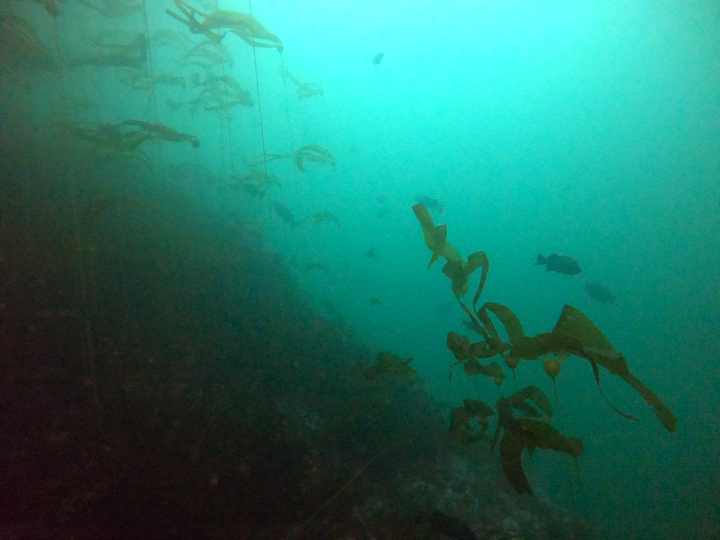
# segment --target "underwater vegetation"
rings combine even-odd
[[[636,419],[612,405],[601,390],[599,366],[626,382],[652,407],[657,417],[670,434],[676,431],[677,419],[668,407],[631,372],[625,359],[590,320],[576,308],[566,305],[552,331],[532,336],[525,335],[520,321],[510,308],[493,302],[478,305],[487,277],[489,262],[484,252],[479,251],[468,256],[466,261],[447,240],[447,225],[436,226],[425,205],[416,204],[412,209],[421,225],[426,245],[432,251],[429,268],[442,256],[446,261],[442,271],[452,282],[452,292],[481,340],[476,342],[454,332],[447,334],[447,345],[464,374],[470,376],[481,375],[491,378],[499,385],[505,381],[504,371],[497,362],[482,363],[497,356],[512,370],[514,378],[521,361],[543,361],[545,373],[555,380],[561,371],[561,363],[573,356],[586,359],[590,364],[599,390],[613,410],[630,421]],[[496,426],[491,442],[492,449],[499,445],[501,464],[506,477],[517,491],[530,494],[532,490],[522,465],[522,450],[532,452],[537,448],[557,451],[577,458],[584,452],[582,439],[566,437],[552,426],[553,412],[550,400],[537,386],[529,386],[497,401],[494,408],[480,401],[468,400],[451,412],[450,439],[461,444],[471,444],[487,438],[491,418],[497,414]],[[545,259],[538,256],[538,264],[547,262],[549,272],[552,266],[562,273],[572,273],[578,265],[572,258],[553,255]],[[461,299],[468,290],[468,279],[479,268],[481,273],[478,287],[470,307]],[[502,340],[491,314],[500,322],[508,337],[508,343]],[[479,428],[470,424],[475,419]]]
[[[8,10],[0,14],[0,67],[6,72],[20,68],[28,70],[46,70],[53,69],[57,66],[48,49],[42,41],[33,27],[28,21],[19,15]]]
[[[324,91],[317,83],[309,82],[303,82],[294,76],[283,66],[282,72],[283,76],[291,80],[296,86],[296,92],[298,99],[307,99],[316,96],[324,96]]]
[[[105,67],[120,67],[139,68],[145,65],[147,61],[148,38],[143,34],[138,33],[133,40],[127,43],[115,44],[97,44],[108,51],[106,52],[84,56],[72,59],[67,63],[72,67],[86,66]]]
[[[234,11],[218,10],[208,13],[201,12],[181,0],[174,0],[176,7],[181,11],[185,18],[169,9],[166,10],[167,14],[187,25],[192,34],[203,34],[211,43],[219,43],[228,31],[221,34],[213,31],[225,28],[253,47],[275,48],[282,53],[283,49],[281,41],[277,35],[271,33],[258,21],[248,14]],[[199,15],[203,20],[197,20]]]
[[[246,194],[259,198],[264,197],[267,192],[270,185],[282,185],[280,178],[275,175],[269,175],[257,171],[253,171],[248,174],[242,175],[238,174],[233,177],[231,182],[225,186],[228,187],[239,189]]]
[[[203,87],[197,98],[188,103],[193,112],[201,104],[206,111],[226,111],[236,105],[253,106],[254,102],[249,92],[245,89],[232,77],[228,75],[224,75],[210,78],[198,84]]]
[[[336,165],[336,161],[333,155],[326,149],[320,145],[310,144],[302,147],[292,152],[280,154],[266,154],[266,158],[262,161],[249,165],[252,167],[274,160],[290,158],[295,162],[296,166],[301,172],[305,170],[303,160],[308,160],[320,164],[329,164],[334,168]]]
[[[365,376],[369,380],[375,380],[384,375],[392,375],[405,380],[411,384],[417,383],[417,371],[409,366],[413,359],[409,354],[407,359],[403,359],[392,353],[384,351],[377,355],[375,366],[365,367],[361,361],[359,364]]]
[[[110,156],[141,154],[138,148],[144,141],[161,139],[171,142],[187,142],[196,149],[200,144],[199,140],[194,136],[186,133],[178,132],[160,123],[151,123],[140,120],[129,119],[117,124],[103,123],[98,123],[88,127],[77,126],[64,123],[61,126],[65,133],[79,139],[84,140],[107,152]]]

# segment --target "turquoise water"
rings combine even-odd
[[[222,42],[233,62],[214,65],[211,75],[198,65],[179,61],[201,39],[164,13],[173,3],[152,2],[133,16],[111,19],[75,2],[64,2],[56,27],[40,5],[6,3],[33,23],[47,48],[66,59],[105,52],[138,32],[150,36],[150,73],[185,77],[185,87],[159,84],[139,91],[124,84],[135,72],[116,68],[75,67],[28,74],[20,66],[3,64],[4,140],[51,141],[49,153],[35,171],[41,191],[24,186],[26,202],[60,201],[52,175],[70,178],[93,166],[74,196],[83,202],[122,196],[97,213],[100,226],[113,219],[126,225],[108,228],[130,246],[147,226],[155,234],[136,255],[122,256],[130,247],[103,250],[102,233],[85,231],[83,239],[96,251],[123,261],[117,274],[93,283],[92,256],[86,255],[87,289],[100,307],[89,315],[97,334],[108,325],[107,311],[177,329],[172,302],[196,302],[187,316],[217,321],[213,331],[197,330],[206,343],[223,335],[217,310],[231,287],[252,287],[252,301],[279,307],[279,289],[374,353],[382,349],[410,356],[431,401],[447,412],[467,397],[491,403],[513,391],[511,376],[500,389],[491,380],[464,377],[458,367],[447,377],[453,359],[445,344],[448,331],[463,332],[463,315],[438,264],[427,270],[430,255],[411,207],[420,195],[438,199],[445,210],[432,213],[436,224],[447,224],[448,240],[464,256],[482,249],[491,264],[482,299],[511,307],[528,335],[551,331],[565,303],[587,315],[626,359],[630,368],[678,417],[677,433],[668,434],[644,401],[623,382],[602,370],[601,385],[609,401],[638,420],[624,420],[604,402],[587,361],[570,357],[557,380],[564,434],[585,440],[578,475],[559,454],[540,452],[527,465],[535,491],[588,517],[599,537],[622,539],[720,538],[720,413],[717,390],[720,379],[720,4],[714,1],[388,1],[221,2],[220,8],[249,12],[281,40],[285,51],[250,46],[231,33]],[[86,126],[129,119],[158,122],[198,138],[200,147],[166,141],[142,143],[143,155],[89,157],[78,148],[94,148],[56,126]],[[267,161],[267,172],[281,178],[261,199],[226,185],[266,155],[287,153],[311,143],[330,150],[337,165],[306,162],[299,172],[292,158]],[[231,76],[252,95],[254,106],[235,105],[227,115],[186,105],[202,94],[192,77]],[[142,286],[129,284],[115,304],[102,306],[114,284],[147,279],[145,264],[173,285],[161,295],[142,300]],[[534,264],[538,253],[572,255],[584,270],[579,276],[559,275]],[[554,398],[552,384],[539,365],[527,362],[517,370],[518,385],[536,384]],[[282,268],[282,278],[232,281],[233,267],[251,275],[255,256],[259,275],[273,273],[270,257]],[[583,286],[596,281],[608,287],[616,301],[605,305],[587,297]],[[322,88],[322,94],[300,100],[297,83],[285,73]],[[157,30],[173,30],[193,43],[162,45]],[[4,217],[24,202],[14,191],[5,190]],[[300,224],[290,227],[272,207],[282,202]],[[208,273],[178,275],[182,256]],[[52,144],[72,144],[73,166]],[[285,333],[286,318],[278,328],[258,330],[272,346],[271,332]],[[312,222],[316,212],[329,212],[340,221]],[[167,251],[158,253],[163,233],[169,238]],[[222,258],[222,275],[209,271]],[[232,354],[254,354],[239,344]],[[113,263],[98,256],[98,268]]]

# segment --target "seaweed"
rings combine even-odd
[[[276,160],[281,159],[291,158],[300,172],[304,172],[304,159],[320,164],[329,164],[334,168],[336,165],[336,161],[333,155],[326,149],[320,145],[310,144],[299,148],[291,152],[280,154],[266,154],[264,159],[259,162],[249,165],[252,167]]]
[[[508,306],[488,301],[478,307],[489,269],[489,260],[483,251],[474,252],[466,261],[448,241],[447,225],[436,226],[425,205],[417,204],[411,207],[421,226],[426,246],[432,253],[428,269],[442,256],[446,261],[442,272],[452,281],[451,290],[469,320],[464,324],[482,337],[482,341],[472,343],[469,338],[452,331],[447,334],[446,345],[456,360],[451,366],[462,365],[465,375],[482,375],[492,378],[500,386],[505,380],[504,369],[495,361],[484,366],[479,360],[500,356],[514,374],[521,360],[542,362],[546,374],[552,377],[557,398],[555,379],[561,373],[561,363],[573,355],[589,361],[602,396],[617,413],[629,420],[636,420],[610,403],[600,387],[599,365],[622,379],[638,392],[653,409],[655,414],[670,434],[675,433],[678,419],[665,404],[631,372],[625,359],[594,324],[576,308],[566,305],[552,331],[530,336],[525,335],[521,321]],[[527,386],[511,395],[499,399],[496,404],[498,419],[491,445],[491,450],[499,443],[502,467],[505,475],[516,490],[527,494],[533,492],[522,467],[522,450],[533,452],[537,448],[556,451],[578,458],[584,452],[582,439],[566,437],[552,426],[553,411],[550,400],[537,386]],[[495,411],[480,401],[465,400],[463,406],[455,408],[451,413],[449,438],[457,443],[470,444],[486,438],[489,420]],[[470,308],[464,301],[472,274],[480,267],[481,273],[478,286]],[[495,316],[506,332],[508,342],[504,342],[491,315]],[[474,430],[470,424],[476,417],[480,428]]]
[[[489,427],[489,419],[496,413],[492,408],[481,401],[466,399],[461,407],[456,407],[451,413],[449,436],[450,440],[459,444],[469,444],[477,442],[485,438]],[[476,418],[480,428],[474,428],[470,423]]]
[[[383,375],[389,375],[403,379],[411,384],[415,384],[418,380],[416,370],[408,366],[414,360],[412,356],[408,355],[407,359],[403,359],[396,355],[387,351],[383,351],[377,355],[375,366],[365,367],[361,361],[360,365],[366,378],[371,381],[375,381]]]

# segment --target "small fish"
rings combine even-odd
[[[370,259],[376,259],[376,255],[375,251],[373,247],[371,247],[366,251],[365,256],[368,257]]]
[[[372,305],[379,305],[382,303],[380,298],[376,296],[370,299],[369,302]]]
[[[372,61],[373,65],[377,65],[380,64],[384,56],[384,54],[382,51],[374,56]]]
[[[477,327],[475,323],[471,321],[463,321],[461,324],[470,330],[478,334],[480,334]]]
[[[274,202],[273,207],[280,218],[293,227],[299,225],[294,216],[287,206],[279,202]]]
[[[335,223],[341,229],[341,225],[339,219],[334,215],[328,212],[316,212],[306,219],[312,219],[315,224],[325,221],[329,221]]]
[[[440,204],[438,200],[434,198],[426,196],[418,196],[415,203],[424,205],[429,211],[436,211],[440,213],[444,212],[444,205]]]
[[[566,275],[576,275],[581,273],[582,271],[580,266],[575,259],[569,256],[553,254],[546,258],[539,253],[537,257],[536,265],[546,265],[546,270],[549,272],[555,272]]]
[[[606,287],[597,283],[590,283],[585,285],[584,289],[589,297],[600,302],[604,304],[609,303],[613,303],[615,299],[614,297]]]

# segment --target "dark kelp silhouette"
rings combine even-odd
[[[187,25],[191,33],[195,34],[202,33],[210,42],[219,43],[228,31],[235,34],[248,44],[254,47],[275,48],[282,53],[283,49],[282,43],[278,36],[270,32],[258,21],[248,14],[234,11],[218,10],[208,13],[201,12],[181,0],[174,0],[176,7],[183,14],[180,15],[167,8],[166,13],[181,22]],[[220,35],[212,30],[228,29]],[[199,16],[203,20],[198,20]]]
[[[268,175],[262,172],[253,171],[244,175],[239,174],[232,177],[232,181],[224,186],[242,190],[245,194],[260,198],[264,197],[267,192],[270,185],[282,186],[282,183],[279,177],[275,175]]]
[[[319,145],[310,144],[312,145],[306,145],[292,152],[281,154],[266,154],[265,160],[249,165],[253,167],[271,161],[281,159],[292,158],[299,170],[304,172],[304,159],[321,164],[329,164],[334,168],[336,165],[336,160],[328,150]]]
[[[667,406],[631,372],[624,358],[586,316],[572,306],[565,306],[553,330],[533,337],[525,335],[520,321],[509,307],[489,301],[478,307],[489,269],[489,262],[483,251],[474,253],[464,260],[453,246],[447,242],[447,225],[436,226],[427,209],[421,203],[412,207],[421,225],[426,245],[432,254],[428,268],[442,256],[446,261],[442,271],[452,282],[452,292],[469,319],[467,323],[483,340],[474,343],[464,336],[451,331],[447,336],[447,346],[466,375],[485,375],[501,385],[505,378],[504,371],[496,361],[484,365],[481,361],[499,355],[514,372],[521,360],[543,362],[545,371],[554,381],[561,371],[560,363],[573,355],[589,361],[601,394],[617,413],[630,420],[635,419],[609,403],[600,386],[600,366],[622,379],[638,392],[654,410],[655,414],[670,434],[675,432],[677,419]],[[499,399],[495,407],[498,417],[493,443],[493,448],[503,432],[499,445],[503,470],[507,478],[518,491],[530,493],[531,489],[522,467],[521,455],[524,448],[532,452],[536,448],[558,451],[576,457],[582,455],[583,445],[581,439],[567,438],[551,426],[552,408],[548,399],[539,388],[530,385],[511,396]],[[485,438],[492,408],[479,401],[465,400],[463,407],[456,408],[451,415],[450,438],[456,442],[466,444]],[[481,269],[479,284],[470,308],[461,298],[468,290],[468,279],[477,269]],[[490,314],[497,319],[507,334],[508,342],[504,342]],[[470,424],[476,417],[480,428],[474,430]]]
[[[408,367],[414,358],[408,354],[408,359],[403,359],[392,353],[384,351],[378,354],[375,366],[366,367],[360,361],[360,365],[367,380],[376,381],[381,375],[391,375],[405,380],[411,384],[417,383],[417,374],[415,369]]]
[[[6,9],[0,15],[0,68],[5,76],[10,71],[19,69],[24,70],[38,71],[57,68],[57,64],[50,51],[43,43],[32,25],[24,18],[10,10]]]
[[[192,100],[188,103],[193,112],[198,106],[202,105],[206,111],[226,111],[236,105],[241,105],[250,107],[254,106],[254,102],[249,91],[243,88],[235,79],[228,75],[212,77],[200,83],[202,89],[196,99]]]
[[[139,32],[133,40],[127,43],[115,44],[98,44],[98,46],[108,50],[106,52],[74,58],[67,61],[70,67],[86,66],[103,67],[121,67],[140,68],[146,64],[147,60],[148,40],[145,34]]]
[[[187,142],[196,149],[200,143],[198,139],[192,135],[175,131],[161,123],[151,123],[140,120],[129,119],[117,124],[99,123],[89,127],[60,124],[63,131],[69,135],[91,143],[112,155],[133,154],[139,152],[138,146],[148,140],[165,140],[171,142]]]

